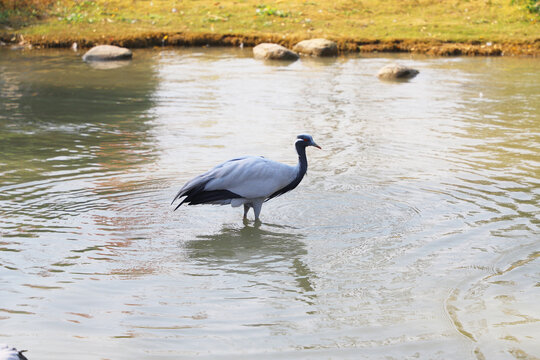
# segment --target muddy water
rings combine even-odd
[[[540,211],[540,60],[521,58],[433,58],[404,56],[344,57],[328,60],[304,59],[289,65],[253,61],[249,50],[228,49],[138,50],[132,63],[112,70],[97,69],[80,62],[80,54],[64,51],[11,52],[0,48],[0,342],[28,349],[30,359],[144,359],[215,358],[380,359],[494,359],[533,358],[540,353]],[[207,206],[183,207],[173,213],[169,202],[183,182],[228,158],[249,153],[295,164],[294,136],[309,132],[324,150],[308,149],[309,173],[298,189],[263,205],[261,226],[242,222],[242,209]],[[380,82],[373,76],[379,68],[397,59],[420,70],[418,78],[402,83]]]

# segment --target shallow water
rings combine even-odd
[[[320,60],[305,59],[288,65],[253,61],[249,49],[183,49],[137,50],[130,64],[113,70],[95,69],[80,61],[80,55],[67,51],[16,52],[0,49],[0,342],[28,349],[30,359],[173,359],[186,358],[409,359],[531,359],[540,354],[540,179],[540,60],[523,58],[439,58],[381,55]],[[242,223],[242,209],[194,205],[172,212],[170,201],[183,182],[228,158],[249,153],[295,164],[294,136],[309,132],[324,150],[308,148],[309,174],[296,190],[263,205],[261,227]],[[419,77],[404,83],[382,82],[373,77],[380,67],[397,60],[421,70]]]

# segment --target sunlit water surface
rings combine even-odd
[[[189,49],[137,50],[130,65],[108,70],[94,68],[80,61],[80,54],[66,51],[0,51],[0,342],[28,349],[30,359],[168,359],[191,358],[226,359],[280,358],[315,359],[519,359],[540,357],[540,59],[517,58],[433,58],[402,56],[356,56],[325,60],[303,59],[292,64],[266,63],[253,60],[249,49]],[[311,134],[324,150],[308,148],[309,174],[296,190],[263,205],[261,227],[242,223],[242,209],[193,205],[173,212],[170,202],[182,183],[220,162],[239,155],[253,154],[295,164],[294,137],[303,131]],[[404,83],[381,82],[374,76],[380,67],[397,60],[421,70],[419,77]]]

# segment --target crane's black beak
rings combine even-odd
[[[319,149],[323,149],[321,147],[314,142],[311,144],[311,145]]]

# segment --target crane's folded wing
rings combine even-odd
[[[208,180],[204,188],[205,191],[219,190],[226,190],[239,195],[245,198],[265,198],[282,188],[286,186],[294,180],[298,171],[296,167],[269,160],[262,157],[258,157],[250,156],[229,161],[218,166],[203,175],[204,179]]]

